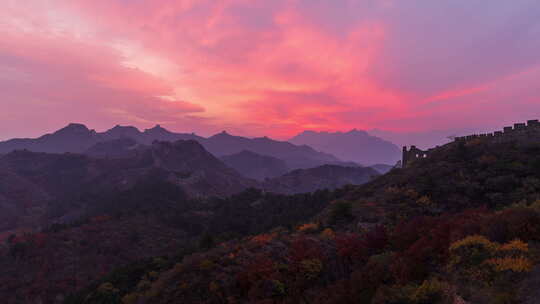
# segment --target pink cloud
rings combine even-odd
[[[166,100],[159,97],[170,95],[173,89],[166,81],[140,70],[123,66],[121,54],[111,48],[102,46],[91,41],[83,41],[69,34],[7,32],[2,35],[0,46],[0,89],[3,93],[2,102],[5,106],[1,114],[0,127],[3,131],[1,136],[5,137],[42,134],[44,130],[51,131],[71,121],[80,121],[98,128],[106,128],[119,122],[149,126],[154,123],[177,124],[188,114],[205,112],[203,107],[186,101]],[[194,121],[192,116],[188,120],[191,125]]]
[[[190,1],[60,0],[55,2],[36,1],[35,7],[11,1],[0,16],[5,22],[0,39],[0,71],[7,71],[0,78],[0,87],[8,92],[6,101],[17,105],[4,114],[0,127],[13,127],[4,137],[56,127],[67,119],[83,121],[100,128],[119,123],[146,126],[158,122],[175,130],[208,133],[226,128],[244,135],[269,135],[284,138],[304,129],[343,130],[354,128],[379,128],[401,132],[495,125],[503,114],[509,120],[521,119],[538,111],[536,92],[540,85],[532,80],[536,72],[522,73],[540,65],[539,23],[534,13],[539,11],[540,5],[531,0],[513,6],[498,0],[491,3],[489,12],[484,6],[463,0],[450,3],[426,4],[418,0],[408,2],[392,1],[231,0],[219,1],[206,0]],[[17,123],[23,115],[33,116],[31,125]],[[480,111],[488,106],[492,111]]]

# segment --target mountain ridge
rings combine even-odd
[[[321,190],[309,194],[277,195],[252,188],[231,197],[189,202],[177,192],[172,179],[143,178],[142,185],[107,196],[98,197],[103,207],[98,215],[85,222],[52,227],[42,233],[22,234],[9,238],[5,247],[0,247],[0,264],[5,271],[0,278],[0,294],[15,303],[17,297],[42,298],[52,301],[74,292],[64,303],[123,303],[222,303],[231,299],[239,303],[298,303],[305,302],[325,304],[350,303],[464,303],[492,303],[494,298],[509,299],[513,303],[535,303],[538,298],[537,290],[540,232],[540,143],[525,140],[493,141],[478,139],[458,141],[433,149],[428,157],[416,159],[404,168],[397,168],[360,186],[348,185],[333,191]],[[175,170],[181,176],[186,164],[176,163],[175,144],[156,142],[156,159],[146,152],[140,160]],[[31,174],[33,178],[55,183],[60,179]],[[36,166],[24,159],[16,163],[23,168]],[[316,169],[302,169],[291,172],[292,179],[300,173]],[[71,170],[69,166],[54,166],[52,171]],[[499,261],[509,261],[510,266],[501,270]],[[77,162],[85,156],[67,154]],[[471,278],[471,269],[482,275]],[[33,278],[29,283],[19,272]],[[36,156],[59,158],[42,153]],[[197,147],[195,141],[185,147]],[[75,274],[71,271],[75,266],[80,272]],[[105,267],[100,272],[94,265]],[[532,301],[519,301],[532,296]],[[0,160],[0,168],[7,168]]]
[[[263,188],[269,191],[274,191],[279,193],[292,194],[313,192],[322,189],[334,190],[347,185],[358,185],[366,183],[380,175],[375,169],[368,167],[346,167],[334,165],[324,165],[319,167],[304,169],[296,169],[281,176],[265,180],[263,184]]]
[[[262,181],[266,179],[280,176],[286,173],[290,170],[285,161],[274,157],[261,155],[248,150],[243,150],[237,153],[220,157],[221,160],[227,165],[247,177]]]
[[[536,142],[511,141],[497,142],[475,139],[467,142],[458,141],[433,149],[429,157],[417,159],[404,168],[397,168],[363,185],[336,189],[330,197],[321,196],[322,212],[291,227],[282,225],[259,234],[223,242],[214,248],[195,253],[178,260],[166,270],[159,270],[159,277],[150,283],[149,289],[140,289],[141,283],[149,280],[138,275],[130,277],[135,283],[121,291],[121,298],[148,303],[222,303],[230,299],[240,303],[315,303],[326,304],[359,303],[438,303],[493,303],[494,299],[515,303],[537,303],[539,298],[537,283],[540,276],[539,262],[540,200],[537,193],[540,188],[540,144]],[[110,283],[116,287],[126,285],[122,270],[117,270],[77,295],[77,299],[97,299],[102,296],[103,284]],[[246,201],[234,196],[233,201],[244,201],[236,208],[222,207],[226,211],[233,210],[244,220],[248,218],[246,210],[258,209],[265,201],[253,193],[245,193]],[[264,218],[272,217],[276,213],[259,209]],[[281,223],[274,217],[276,227]]]
[[[375,136],[370,135],[367,131],[353,129],[346,132],[331,132],[321,131],[321,132],[306,130],[288,140],[295,144],[306,144],[318,150],[333,154],[343,160],[353,161],[365,166],[384,163],[385,164],[395,164],[400,158],[400,148],[390,142]]]
[[[143,131],[131,126],[122,126],[118,125],[104,132],[97,132],[88,128],[84,124],[70,123],[69,125],[55,132],[35,138],[18,138],[0,142],[0,154],[4,154],[14,150],[20,150],[25,149],[36,152],[62,153],[66,152],[77,153],[83,153],[100,142],[125,138],[131,138],[141,144],[149,145],[156,140],[161,141],[195,140],[202,144],[208,151],[218,157],[237,153],[246,150],[284,160],[291,169],[315,167],[326,164],[335,164],[350,165],[350,163],[344,162],[331,154],[320,152],[306,145],[297,145],[287,142],[274,140],[266,137],[249,138],[231,135],[224,131],[207,138],[191,133],[175,133],[167,130],[159,125]]]

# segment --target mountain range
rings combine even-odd
[[[325,132],[305,131],[290,139],[289,142],[299,145],[307,145],[324,152],[329,153],[343,160],[352,161],[367,166],[378,164],[394,164],[401,158],[401,149],[392,143],[371,135],[364,131],[354,129],[348,132]]]
[[[228,298],[240,303],[317,303],[321,304],[366,303],[442,304],[451,303],[540,303],[539,283],[540,279],[540,198],[540,144],[529,137],[522,140],[495,141],[485,138],[450,143],[432,150],[429,157],[418,159],[404,168],[396,169],[363,185],[339,188],[327,203],[325,210],[289,229],[276,228],[261,234],[223,243],[214,249],[191,255],[161,274],[146,294],[136,287],[124,293],[127,297],[148,303],[220,303]],[[95,287],[93,291],[80,293],[79,298],[100,296],[99,290]],[[115,280],[114,285],[119,286],[124,280]]]
[[[148,179],[173,185],[187,197],[192,198],[224,197],[244,190],[251,187],[263,189],[270,192],[290,194],[315,191],[321,189],[332,189],[348,184],[362,184],[380,174],[371,168],[328,165],[307,169],[298,169],[287,174],[289,169],[282,160],[245,151],[218,159],[195,140],[155,141],[151,145],[140,144],[129,138],[120,138],[97,143],[83,153],[57,153],[33,152],[26,150],[16,150],[0,157],[0,231],[46,226],[56,221],[64,222],[94,213],[100,208],[107,208],[94,201],[102,194],[128,190],[134,187],[142,180]]]
[[[132,126],[116,126],[104,132],[99,133],[93,130],[88,129],[85,125],[73,123],[55,132],[33,139],[12,139],[0,143],[0,154],[22,149],[37,152],[62,153],[66,152],[77,153],[84,153],[91,148],[90,153],[104,153],[103,147],[95,147],[95,145],[112,140],[129,138],[140,144],[148,145],[155,141],[196,140],[208,151],[217,157],[239,153],[247,150],[262,155],[284,160],[289,169],[310,168],[328,164],[355,166],[350,162],[343,162],[338,158],[328,153],[319,152],[306,145],[297,145],[287,142],[273,140],[267,137],[251,138],[230,135],[225,131],[207,138],[192,134],[171,132],[158,125],[142,132]]]
[[[498,141],[487,137],[453,142],[430,151],[429,157],[415,159],[406,166],[373,178],[374,169],[331,165],[295,170],[280,176],[259,181],[246,178],[193,140],[161,141],[145,144],[123,138],[104,141],[91,147],[86,154],[16,151],[0,156],[0,220],[3,229],[34,224],[43,228],[0,231],[0,297],[7,303],[284,303],[434,303],[494,303],[493,298],[505,303],[539,303],[540,245],[540,145],[529,137]],[[266,157],[249,152],[241,152],[231,158],[253,159],[255,164]],[[275,190],[286,193],[313,191],[299,194],[274,194]]]

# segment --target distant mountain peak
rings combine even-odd
[[[119,138],[123,138],[127,137],[135,139],[142,133],[136,127],[130,126],[126,126],[116,125],[116,126],[110,129],[103,133],[108,138],[114,139]]]
[[[290,139],[289,142],[298,145],[308,145],[320,151],[333,154],[342,159],[368,165],[383,163],[393,164],[400,158],[400,149],[392,143],[371,135],[367,131],[355,129],[345,132],[340,131],[336,132],[327,132],[305,131]]]
[[[112,133],[110,132],[119,133],[140,133],[139,129],[135,128],[137,127],[129,126],[125,126],[117,125],[107,131],[105,132],[108,133]]]
[[[327,136],[336,135],[360,135],[369,136],[369,134],[364,130],[360,130],[356,128],[354,128],[348,131],[338,131],[332,132],[326,131],[322,131],[306,130],[302,132],[295,136],[295,137],[304,136],[312,136],[323,135]]]
[[[210,137],[213,138],[222,138],[235,137],[227,132],[228,131],[223,130],[223,131],[212,136]]]
[[[127,129],[140,131],[135,127],[133,126],[123,126],[118,124],[116,125],[112,128],[109,130],[116,130]]]
[[[171,133],[170,131],[164,128],[159,124],[156,124],[155,126],[149,129],[145,129],[144,133],[161,134],[167,134]]]
[[[71,133],[75,132],[79,133],[86,132],[90,132],[90,131],[84,124],[76,123],[70,123],[65,127],[61,129],[56,131],[55,134],[62,133]]]
[[[130,138],[142,145],[147,145],[151,146],[154,141],[167,141],[174,142],[178,140],[195,140],[207,151],[218,157],[237,153],[243,150],[249,150],[260,155],[269,156],[283,160],[290,169],[315,167],[328,163],[341,163],[339,159],[331,154],[319,152],[307,145],[296,145],[289,142],[276,140],[266,137],[251,138],[229,134],[226,130],[209,137],[198,136],[193,134],[170,132],[158,124],[153,127],[143,131],[131,126],[117,125],[104,132],[97,133],[89,130],[83,124],[71,124],[62,130],[56,131],[60,134],[46,134],[39,138],[15,139],[0,143],[0,153],[5,153],[15,150],[26,149],[37,152],[62,153],[68,152],[77,153],[83,153],[87,151],[101,155],[114,157],[123,155],[130,151],[131,145],[125,144],[128,142],[113,140]],[[101,142],[108,142],[104,145],[94,146]],[[193,146],[193,150],[198,147],[188,144],[184,147]]]
[[[237,153],[221,157],[221,160],[228,166],[239,172],[244,176],[261,181],[265,180],[267,178],[271,178],[283,175],[284,174],[289,171],[289,169],[284,161],[280,159],[265,155],[262,155],[245,149]]]
[[[364,130],[359,130],[355,128],[345,133],[346,134],[354,135],[355,134],[367,136],[371,136]]]
[[[88,129],[85,124],[79,123],[70,123],[65,127],[68,128],[79,128]]]
[[[310,130],[305,130],[303,131],[297,135],[295,136],[306,135],[311,135],[319,133],[318,131]]]
[[[52,135],[58,138],[62,138],[66,137],[71,138],[75,137],[79,137],[87,139],[90,137],[92,137],[96,134],[95,130],[91,130],[87,128],[84,124],[76,123],[70,123],[65,127],[58,130],[53,133]],[[47,135],[45,136],[49,136],[51,135]]]

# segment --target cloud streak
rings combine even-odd
[[[44,129],[54,129],[68,120],[81,121],[102,129],[117,123],[147,127],[156,122],[178,131],[195,131],[206,134],[226,128],[244,135],[269,135],[284,138],[304,129],[335,130],[380,128],[397,132],[488,127],[498,127],[503,123],[540,116],[537,75],[540,64],[540,3],[530,0],[481,2],[461,0],[455,1],[297,0],[251,1],[245,0],[201,1],[37,0],[31,5],[9,0],[0,13],[2,24],[0,42],[0,87],[5,95],[1,103],[6,105],[0,125],[5,137],[27,134],[39,134]]]

